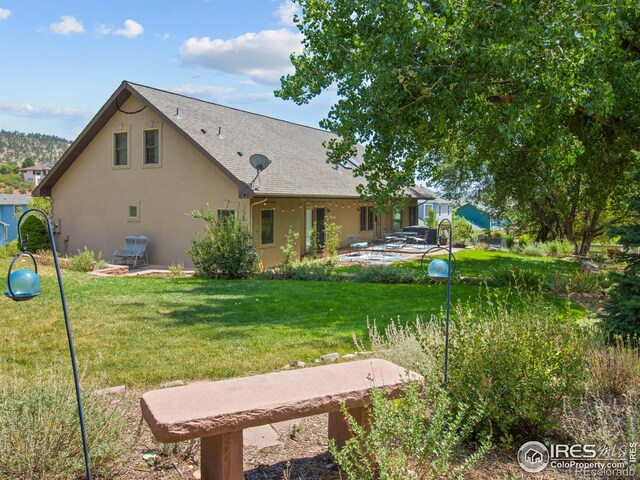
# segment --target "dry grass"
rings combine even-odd
[[[637,338],[627,338],[617,337],[612,345],[593,349],[586,355],[591,378],[590,390],[603,395],[611,395],[615,397],[634,396],[640,392],[640,358]]]

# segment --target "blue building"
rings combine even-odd
[[[465,218],[476,229],[487,230],[496,229],[500,229],[508,226],[509,222],[507,218],[496,218],[492,217],[486,208],[481,205],[475,205],[469,202],[465,202],[455,210],[455,215]]]
[[[17,229],[17,223],[20,213],[27,210],[32,201],[31,195],[25,194],[0,194],[0,247],[4,247],[7,243],[16,239],[18,234]]]

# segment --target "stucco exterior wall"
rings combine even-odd
[[[325,214],[331,216],[336,224],[341,225],[340,236],[340,248],[348,247],[348,235],[356,235],[359,240],[371,242],[376,238],[380,238],[381,227],[388,224],[388,215],[383,213],[378,216],[376,229],[360,231],[360,207],[374,205],[359,200],[280,198],[270,198],[252,199],[251,216],[252,233],[255,247],[262,259],[264,266],[268,267],[276,265],[282,261],[282,253],[279,247],[286,244],[286,236],[290,226],[299,234],[296,250],[300,259],[306,252],[306,243],[309,227],[307,220],[307,210],[312,210],[311,214],[318,209],[325,209]],[[265,245],[261,243],[262,235],[261,214],[262,210],[274,210],[274,243]]]
[[[114,250],[123,248],[126,235],[146,235],[148,239],[149,263],[165,265],[182,262],[189,268],[192,264],[185,252],[195,234],[203,231],[205,222],[188,217],[185,213],[201,208],[208,203],[212,209],[233,209],[240,218],[248,216],[249,201],[239,198],[237,185],[187,142],[172,128],[163,122],[148,108],[132,116],[118,111],[52,188],[54,223],[59,225],[56,241],[59,252],[71,255],[86,246],[91,250],[98,251],[109,261]],[[143,166],[143,129],[160,128],[160,166]],[[113,133],[128,131],[129,145],[129,165],[125,168],[113,166]],[[120,108],[126,111],[137,111],[142,105],[132,97]],[[139,221],[130,221],[129,206],[138,206]]]

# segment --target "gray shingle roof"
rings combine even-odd
[[[32,200],[31,195],[25,194],[0,194],[0,205],[27,205],[31,204]]]
[[[257,195],[357,197],[356,186],[363,181],[353,176],[352,171],[326,163],[327,155],[322,143],[336,137],[329,132],[227,107],[180,95],[135,84],[128,84],[138,93],[203,148],[237,179],[249,185],[256,176],[256,172],[249,162],[250,156],[257,153],[266,155],[272,162],[260,175],[254,185]],[[205,129],[207,133],[202,133],[201,129]],[[177,110],[180,118],[175,116]]]
[[[354,177],[353,170],[326,163],[327,154],[323,143],[335,137],[330,132],[236,109],[130,82],[124,82],[71,146],[49,174],[34,190],[34,195],[49,195],[52,187],[89,142],[106,123],[116,110],[116,101],[122,104],[130,95],[134,95],[182,134],[184,138],[230,176],[239,186],[240,190],[250,196],[359,197],[356,188],[365,179]],[[271,164],[260,174],[259,179],[252,183],[257,173],[249,161],[252,154],[264,154],[271,160]],[[407,193],[418,198],[432,198],[426,191],[408,188]],[[358,161],[362,161],[363,147],[358,148]]]

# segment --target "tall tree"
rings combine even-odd
[[[283,78],[278,95],[302,104],[329,88],[337,88],[338,100],[320,125],[342,138],[329,144],[331,160],[338,161],[351,155],[356,142],[368,145],[364,164],[356,170],[367,182],[361,193],[388,201],[417,178],[438,182],[452,190],[474,187],[487,194],[493,206],[516,205],[531,211],[547,230],[576,242],[583,254],[603,226],[602,212],[618,201],[624,189],[624,172],[632,168],[635,162],[628,152],[638,146],[640,127],[640,10],[636,0],[613,0],[605,4],[591,0],[497,0],[435,0],[419,3],[403,0],[294,0],[303,7],[298,26],[304,36],[302,53],[291,57],[296,72]]]
[[[610,227],[608,233],[614,236],[620,235],[620,242],[627,250],[620,256],[627,264],[623,273],[614,274],[613,278],[615,282],[606,309],[608,316],[605,321],[605,325],[612,333],[621,334],[640,334],[640,255],[632,250],[640,248],[640,171],[635,171],[630,176],[634,187],[627,199],[628,211],[627,223],[623,225]],[[640,158],[640,153],[635,154]]]

